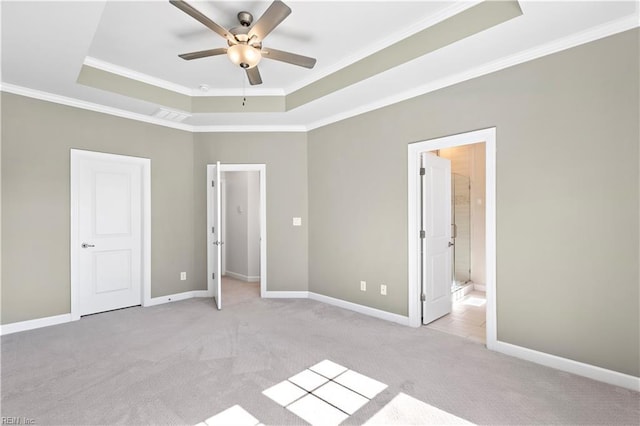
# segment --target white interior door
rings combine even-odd
[[[207,191],[209,208],[208,221],[208,248],[207,252],[208,260],[208,270],[209,288],[213,290],[213,295],[218,309],[222,308],[221,274],[222,258],[221,260],[222,246],[223,242],[221,236],[222,227],[221,226],[221,180],[220,161],[214,165],[209,165],[207,169],[207,182],[211,189]]]
[[[451,312],[451,256],[452,252],[451,241],[451,164],[449,160],[425,153],[422,157],[422,167],[424,171],[422,178],[422,227],[424,238],[422,238],[422,266],[421,270],[423,287],[423,324],[427,324]]]
[[[142,219],[143,194],[142,179],[143,166],[136,162],[113,156],[96,154],[91,158],[82,157],[79,159],[77,180],[78,190],[78,240],[71,242],[78,245],[79,314],[84,315],[132,306],[141,304],[142,268]]]

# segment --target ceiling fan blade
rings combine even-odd
[[[252,68],[246,69],[246,73],[248,78],[251,85],[257,85],[262,84],[262,81],[260,73],[257,66]]]
[[[181,10],[187,14],[200,22],[213,31],[217,33],[226,39],[231,40],[235,42],[235,38],[224,28],[213,21],[202,13],[186,2],[182,0],[170,0],[170,3]]]
[[[316,60],[315,58],[308,57],[284,51],[282,51],[270,48],[264,48],[261,52],[264,58],[271,59],[288,63],[311,69],[315,66]]]
[[[288,16],[291,12],[290,8],[280,0],[275,0],[268,8],[260,18],[256,22],[249,32],[249,38],[256,36],[261,41]]]
[[[226,54],[228,48],[216,48],[212,49],[194,52],[177,55],[181,58],[185,60],[190,60],[219,55]]]

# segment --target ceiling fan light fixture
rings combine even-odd
[[[231,62],[245,69],[249,69],[255,67],[261,60],[262,56],[259,50],[252,46],[245,44],[240,43],[235,45],[230,46],[227,50],[227,55]]]

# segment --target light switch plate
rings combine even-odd
[[[381,296],[382,295],[387,295],[387,286],[383,284],[380,287]]]
[[[186,274],[186,272],[181,272],[180,274],[180,278],[181,280],[185,280],[187,279]]]
[[[301,218],[299,217],[293,217],[293,226],[301,226]]]

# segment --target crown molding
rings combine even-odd
[[[405,91],[353,109],[302,125],[204,125],[196,126],[162,120],[154,117],[102,105],[3,82],[0,85],[0,91],[107,114],[115,116],[195,133],[214,132],[306,132],[409,99],[443,88],[520,64],[638,27],[640,22],[636,13],[610,22],[529,50],[515,54],[463,72]]]
[[[288,94],[292,93],[308,85],[324,78],[377,52],[432,26],[437,24],[485,1],[486,0],[473,0],[471,1],[459,2],[445,8],[439,12],[413,24],[409,25],[402,30],[375,43],[370,45],[365,49],[358,51],[346,58],[325,68],[321,71],[285,88],[284,92]]]
[[[164,120],[158,118],[98,104],[59,95],[34,89],[27,88],[9,83],[2,82],[0,85],[0,92],[4,92],[77,108],[98,112],[119,117],[189,132],[194,133],[210,132],[214,133],[241,132],[305,132],[308,130],[306,126],[300,125],[238,125],[233,126],[223,125],[214,125],[196,126]]]
[[[113,64],[93,57],[87,56],[83,62],[84,65],[124,77],[158,87],[178,93],[188,96],[193,96],[193,91],[191,88],[170,82],[170,81],[165,80],[132,70],[128,68]]]
[[[193,132],[193,126],[181,123],[172,122],[141,114],[77,99],[16,85],[9,83],[2,82],[0,85],[0,91],[59,104],[106,114],[162,126],[187,131]]]
[[[600,39],[626,31],[640,26],[640,22],[637,16],[630,15],[623,18],[618,19],[534,48],[530,49],[448,77],[387,97],[351,110],[342,112],[308,124],[307,129],[312,130],[400,102],[466,81],[549,55]]]
[[[205,125],[203,126],[194,126],[193,133],[219,133],[258,132],[266,132],[270,133],[277,132],[306,132],[310,129],[303,125]]]
[[[229,96],[243,96],[247,93],[241,89],[210,89],[205,92],[165,80],[124,67],[92,57],[88,56],[84,60],[83,64],[100,70],[167,90],[191,97],[206,97]],[[251,88],[251,96],[284,96],[286,92],[282,89],[267,89]]]

